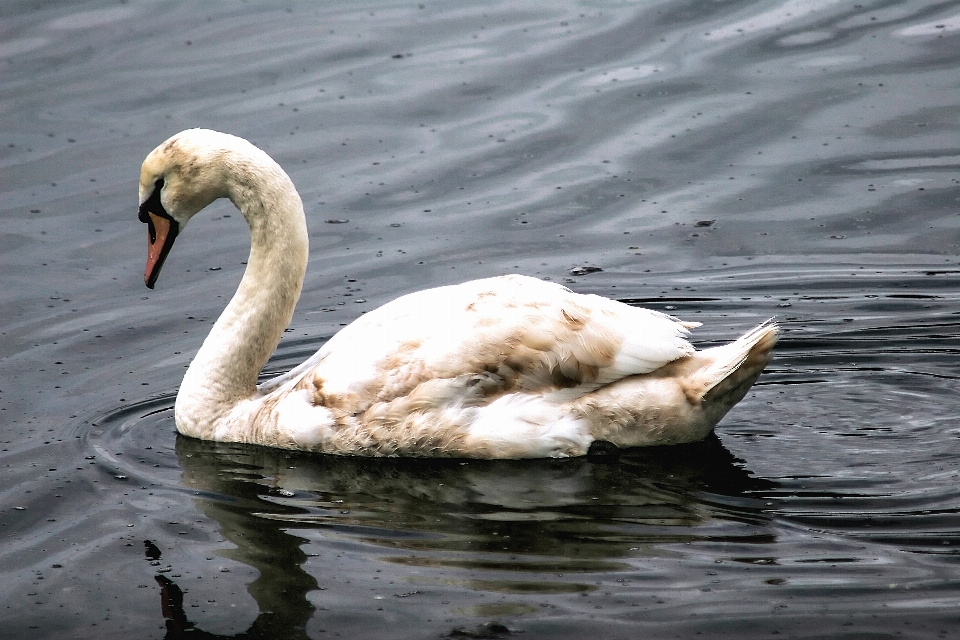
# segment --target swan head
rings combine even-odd
[[[191,129],[176,134],[157,147],[147,156],[142,165],[139,184],[139,220],[148,225],[148,255],[144,278],[147,287],[153,288],[164,262],[178,235],[194,215],[218,198],[229,197],[229,179],[226,158],[234,151],[240,151],[250,144],[240,138],[209,130]]]

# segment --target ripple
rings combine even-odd
[[[152,397],[117,408],[89,421],[90,427],[85,439],[100,467],[117,478],[127,479],[142,484],[156,484],[171,487],[179,486],[180,464],[173,445],[175,430],[173,418],[174,392]]]
[[[954,362],[960,346],[960,316],[957,312],[960,284],[956,271],[922,268],[897,270],[857,268],[829,276],[799,267],[790,275],[790,283],[778,282],[779,300],[791,302],[788,318],[783,319],[784,332],[773,363],[758,384],[774,394],[768,406],[774,426],[736,427],[732,435],[750,445],[742,448],[726,436],[723,441],[759,474],[777,482],[778,487],[763,493],[775,507],[776,519],[817,532],[882,543],[921,553],[956,554],[957,531],[960,526],[960,491],[956,490],[960,452],[955,426],[957,373]],[[763,289],[786,275],[770,275],[768,283],[752,282],[751,289]],[[696,293],[709,294],[712,287],[703,285]],[[723,280],[719,277],[704,284],[713,285]]]
[[[251,446],[209,443],[174,435],[172,393],[151,396],[95,417],[86,439],[100,466],[116,478],[192,492],[218,502],[246,501],[244,526],[269,521],[377,546],[425,554],[412,561],[467,567],[488,561],[459,555],[508,552],[543,557],[538,571],[553,571],[546,558],[568,558],[574,549],[599,561],[632,557],[631,548],[650,550],[690,542],[770,544],[781,526],[894,545],[928,553],[950,553],[958,542],[960,492],[954,488],[960,451],[956,434],[952,357],[960,350],[960,317],[954,311],[960,289],[960,271],[923,268],[897,271],[855,269],[832,273],[798,266],[760,276],[742,267],[689,277],[695,284],[683,294],[628,300],[684,316],[703,312],[717,318],[761,314],[786,300],[791,304],[775,359],[749,399],[720,424],[717,437],[690,446],[628,451],[615,465],[600,465],[585,461],[480,461],[372,460],[310,455]],[[311,352],[317,341],[306,338],[287,341],[266,369],[272,373],[288,369]],[[903,476],[901,466],[927,471]],[[760,478],[743,469],[742,458]]]

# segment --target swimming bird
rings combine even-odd
[[[178,432],[196,438],[347,455],[503,458],[584,456],[594,443],[627,447],[692,442],[704,438],[733,405],[740,401],[768,362],[779,331],[773,322],[764,322],[731,343],[698,351],[686,340],[690,329],[700,325],[595,295],[578,294],[561,285],[522,275],[493,277],[406,294],[362,316],[335,334],[299,367],[257,386],[258,376],[290,322],[301,291],[308,260],[308,232],[302,202],[289,176],[264,152],[242,138],[209,130],[190,129],[170,137],[147,156],[141,169],[139,219],[147,224],[149,245],[144,281],[152,289],[172,245],[194,215],[219,198],[229,198],[246,219],[251,235],[250,255],[239,287],[203,343],[184,376],[174,407]]]

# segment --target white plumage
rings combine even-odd
[[[407,294],[361,317],[330,339],[315,355],[290,372],[256,387],[257,377],[290,320],[300,292],[307,263],[307,231],[301,202],[290,179],[272,159],[244,139],[198,128],[176,134],[145,159],[140,177],[140,219],[149,225],[149,247],[145,281],[152,287],[174,240],[192,216],[217,198],[228,197],[244,215],[251,229],[251,255],[238,291],[214,326],[184,377],[176,403],[176,424],[182,434],[200,438],[344,454],[511,458],[584,455],[597,439],[623,447],[691,442],[705,437],[725,413],[740,400],[767,363],[778,333],[775,325],[766,322],[729,345],[697,352],[685,338],[695,324],[593,295],[581,295],[557,284],[515,274]]]

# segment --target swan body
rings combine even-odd
[[[520,275],[489,278],[407,294],[359,318],[327,341],[316,354],[292,371],[257,386],[257,377],[290,321],[301,290],[308,257],[307,229],[301,201],[289,177],[267,154],[239,137],[197,128],[178,133],[151,152],[143,163],[140,179],[140,220],[148,224],[148,258],[144,282],[152,288],[174,240],[193,215],[218,198],[228,197],[245,217],[251,232],[251,252],[241,284],[186,372],[175,403],[176,426],[182,434],[198,438],[340,454],[517,458],[583,456],[596,440],[622,447],[682,443],[702,439],[745,394],[769,360],[779,332],[774,324],[765,322],[730,344],[698,351],[685,338],[696,324],[594,295],[577,294],[560,285]]]

